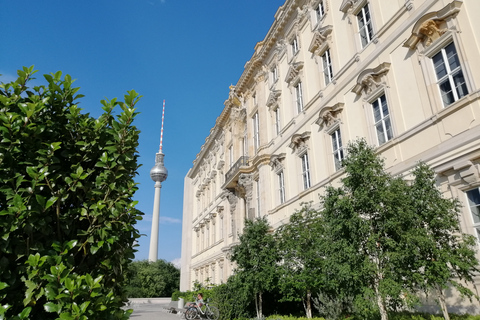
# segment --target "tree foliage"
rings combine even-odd
[[[180,270],[171,263],[163,260],[159,260],[152,262],[145,260],[140,261],[133,261],[128,267],[125,284],[128,298],[133,298],[169,297],[178,289],[180,280]]]
[[[239,244],[232,248],[231,261],[236,262],[237,266],[236,272],[246,286],[254,295],[257,314],[258,319],[262,317],[262,294],[276,286],[277,273],[276,269],[279,258],[275,240],[267,220],[264,216],[253,221],[248,219],[245,220],[245,227],[239,239]]]
[[[81,97],[70,76],[60,72],[44,75],[47,84],[29,88],[29,82],[35,72],[32,67],[18,71],[18,80],[0,86],[0,222],[0,318],[19,319],[126,319],[131,311],[124,311],[120,308],[125,301],[123,271],[134,256],[134,244],[139,235],[134,226],[141,213],[134,209],[133,195],[137,188],[133,179],[137,172],[137,151],[139,130],[132,124],[136,114],[135,105],[141,97],[134,91],[129,91],[123,103],[114,99],[101,101],[104,112],[97,120],[82,112],[76,103]],[[121,112],[115,116],[114,108],[121,107]]]
[[[276,237],[282,261],[279,265],[278,270],[280,279],[279,284],[280,290],[283,295],[283,300],[290,301],[302,301],[308,318],[312,318],[312,294],[324,289],[326,286],[326,276],[324,246],[326,245],[322,220],[319,212],[313,209],[311,203],[305,203],[302,208],[291,216],[288,223],[280,227],[276,233]]]

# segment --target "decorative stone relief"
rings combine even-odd
[[[234,193],[229,192],[227,196],[228,201],[230,205],[230,214],[234,214],[236,207],[236,206],[238,199]]]
[[[275,172],[279,172],[279,171],[283,170],[284,166],[283,162],[286,156],[285,152],[280,154],[276,155],[272,155],[270,158],[270,160],[269,164]]]
[[[403,46],[413,50],[416,49],[419,43],[423,43],[424,48],[429,46],[449,29],[454,29],[453,25],[449,26],[449,22],[459,13],[463,1],[454,0],[439,11],[428,13],[420,18],[413,26],[411,36],[404,42]]]
[[[344,103],[338,103],[332,106],[328,106],[324,107],[320,110],[318,120],[317,118],[316,124],[320,126],[321,129],[323,129],[327,130],[336,124],[340,121],[338,115],[343,111]]]
[[[281,96],[281,90],[274,90],[276,91],[271,91],[266,104],[269,109],[272,109],[272,106],[278,105],[280,96]],[[274,109],[276,109],[275,107]]]
[[[360,73],[357,79],[357,83],[351,91],[359,95],[363,95],[364,99],[368,99],[371,95],[378,88],[382,86],[386,87],[386,74],[389,70],[391,63],[385,62],[374,68],[367,69]]]
[[[285,80],[288,83],[293,83],[297,82],[292,80],[296,80],[299,77],[300,73],[304,66],[304,63],[302,62],[297,62],[292,64],[287,73]]]
[[[253,179],[251,174],[242,174],[244,173],[240,174],[238,179],[237,188],[239,192],[242,196],[244,196],[247,201],[247,203],[250,203],[253,198]]]
[[[330,40],[331,40],[331,35],[333,28],[331,25],[328,25],[320,28],[316,28],[310,45],[308,50],[315,55],[319,56],[320,55],[328,48]]]
[[[289,145],[290,148],[298,155],[304,153],[308,146],[306,142],[310,137],[311,132],[307,131],[305,132],[301,134],[295,134],[291,137],[291,141]]]

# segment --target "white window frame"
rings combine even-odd
[[[372,41],[375,34],[373,28],[371,12],[369,5],[367,2],[359,11],[356,15],[357,19],[358,31],[359,34],[361,47],[364,48]],[[363,26],[361,25],[361,21],[364,21]]]
[[[445,45],[440,48],[436,53],[431,56],[431,60],[432,66],[434,72],[438,90],[440,96],[444,107],[446,107],[452,104],[470,93],[467,85],[467,81],[464,73],[459,55],[456,47],[454,41],[450,41]],[[453,46],[455,59],[458,66],[452,70],[450,63],[446,63],[449,61],[446,50],[448,46]],[[435,66],[435,60],[436,56],[440,58],[445,70],[445,74],[439,78],[437,70]],[[442,89],[442,84],[449,84],[452,101],[448,101],[444,98],[445,96]],[[454,79],[458,75],[462,76],[463,82],[459,85],[463,88],[460,90],[465,92],[459,92],[458,86],[455,86],[456,83]]]
[[[257,111],[252,118],[253,124],[253,134],[254,148],[255,152],[257,151],[260,145],[259,132],[259,118],[258,111]]]
[[[272,87],[278,80],[279,75],[278,72],[278,66],[276,65],[270,69],[270,74],[271,82],[270,87]]]
[[[281,128],[280,109],[278,107],[274,110],[274,118],[275,134],[278,136],[280,134]]]
[[[336,171],[340,170],[342,167],[341,161],[344,159],[344,154],[340,128],[336,128],[330,135],[331,136],[332,144],[333,155],[334,165]]]
[[[307,190],[311,187],[310,170],[309,158],[308,157],[308,152],[304,152],[300,157],[301,158],[302,174],[303,190]]]
[[[294,88],[295,92],[295,101],[297,114],[299,114],[304,111],[303,98],[303,92],[302,83],[303,82],[299,81],[295,84]]]
[[[325,15],[325,9],[324,2],[325,1],[321,0],[315,8],[315,12],[316,22],[319,23]]]
[[[380,146],[390,141],[393,137],[393,128],[391,119],[391,115],[385,93],[383,93],[371,102],[371,106],[373,122],[378,144]],[[377,105],[378,109],[378,117],[376,117],[375,109]],[[385,111],[383,107],[383,101],[386,107],[387,114],[385,116]],[[382,142],[381,137],[383,140]]]
[[[277,173],[279,189],[279,200],[280,204],[286,203],[285,202],[285,186],[284,173],[282,169],[281,171]]]
[[[333,70],[330,49],[326,49],[322,55],[321,57],[322,59],[323,70],[325,82],[325,86],[332,82],[333,78]]]
[[[299,51],[299,44],[297,36],[295,35],[290,43],[291,47],[292,55],[292,57],[296,55]]]
[[[479,241],[479,245],[480,244],[480,188],[479,187],[465,191],[465,195],[468,205],[471,219],[473,228],[475,232],[475,235]],[[474,203],[468,193],[472,194],[475,190],[479,195],[477,199],[478,203]],[[473,210],[477,210],[478,214],[479,215],[475,214]]]

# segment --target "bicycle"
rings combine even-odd
[[[188,320],[198,319],[205,318],[211,320],[218,320],[219,316],[219,312],[218,308],[209,304],[210,299],[206,299],[206,300],[202,307],[199,307],[196,303],[192,306],[188,307],[186,311],[185,312],[185,319]]]

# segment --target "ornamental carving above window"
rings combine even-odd
[[[291,83],[292,81],[293,80],[298,78],[301,70],[303,69],[304,63],[302,62],[296,62],[298,63],[294,63],[289,69],[286,76],[285,80],[287,83]]]
[[[272,155],[270,158],[270,160],[269,164],[275,172],[281,171],[284,167],[283,162],[286,156],[285,152],[280,154],[276,155]]]
[[[425,48],[431,45],[436,40],[442,36],[449,29],[454,27],[449,25],[451,20],[459,13],[462,2],[455,0],[450,3],[439,11],[428,13],[420,18],[413,26],[411,36],[404,42],[403,46],[412,49],[416,49],[418,44],[422,43]]]
[[[365,99],[369,99],[376,91],[377,88],[386,87],[386,74],[389,70],[391,63],[385,62],[376,67],[367,69],[360,73],[357,78],[357,82],[352,91],[358,95],[363,95]]]
[[[331,35],[333,28],[331,25],[329,25],[319,28],[318,28],[314,31],[314,35],[308,50],[315,55],[320,55],[329,47],[328,43],[331,38]]]
[[[321,130],[325,128],[327,130],[336,124],[340,121],[339,114],[343,111],[344,103],[340,102],[332,106],[327,106],[321,109],[319,113],[319,116],[316,122],[316,124],[320,126]]]
[[[291,137],[291,141],[289,145],[289,146],[292,150],[298,154],[303,154],[308,147],[306,143],[309,138],[311,133],[307,131],[301,134],[295,134]]]

